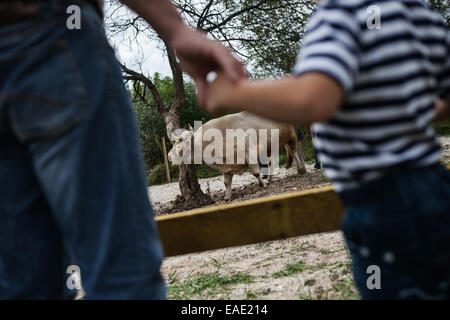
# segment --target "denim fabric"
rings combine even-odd
[[[61,299],[66,287],[66,269],[70,260],[80,267],[86,299],[165,299],[166,289],[159,269],[163,255],[148,197],[145,170],[137,133],[136,121],[128,94],[123,84],[119,65],[111,48],[106,39],[102,23],[92,6],[73,1],[81,5],[81,30],[66,29],[66,6],[55,0],[40,3],[41,16],[36,19],[0,29],[0,298]]]
[[[349,190],[340,194],[345,210],[342,228],[351,253],[354,278],[363,299],[449,299],[450,271],[450,172],[437,163],[426,168],[403,170],[397,170],[356,190]],[[379,266],[381,277],[381,289],[368,289],[367,280],[375,273],[367,268],[372,265]]]

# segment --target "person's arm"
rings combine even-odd
[[[322,72],[308,72],[298,77],[269,81],[243,81],[233,84],[220,74],[210,86],[208,92],[207,102],[204,108],[214,114],[219,114],[229,109],[238,111],[245,110],[261,116],[284,122],[305,125],[309,125],[314,122],[329,120],[338,109],[344,99],[344,91],[337,81]]]
[[[140,15],[143,19],[149,23],[155,31],[159,34],[162,39],[170,44],[175,40],[178,35],[185,33],[188,28],[184,23],[181,17],[172,3],[167,0],[119,0],[124,4]]]
[[[346,95],[353,91],[355,81],[359,68],[360,45],[358,40],[361,32],[361,27],[355,14],[329,1],[320,6],[308,21],[308,28],[302,40],[302,46],[296,63],[292,71],[294,77],[271,81],[244,81],[233,84],[220,77],[209,87],[207,101],[205,108],[211,112],[217,113],[230,108],[237,110],[246,110],[279,121],[305,125],[315,122],[326,121],[334,115],[343,102]]]
[[[433,122],[438,122],[450,119],[450,100],[447,101],[439,99],[436,103],[436,111],[435,115],[433,119]]]
[[[204,102],[206,82],[206,77],[209,72],[216,70],[222,70],[229,80],[235,82],[246,77],[245,71],[241,63],[231,54],[230,50],[221,45],[217,42],[209,39],[201,33],[190,28],[185,24],[172,3],[168,0],[119,0],[129,7],[146,20],[166,43],[175,50],[180,62],[181,67],[193,78],[197,86],[197,92],[200,104]]]

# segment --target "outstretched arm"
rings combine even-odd
[[[243,111],[244,110],[279,121],[303,125],[308,125],[314,122],[329,120],[338,109],[344,99],[344,91],[337,81],[323,73],[317,72],[309,72],[298,77],[269,81],[243,81],[233,84],[221,75],[209,86],[207,100],[204,108],[211,113],[219,114],[229,110]]]
[[[180,33],[184,32],[186,26],[175,8],[170,1],[166,0],[120,0],[121,2],[129,7],[137,13],[152,26],[157,33],[161,36],[161,38],[169,43]]]
[[[186,25],[171,2],[168,0],[119,0],[129,7],[145,19],[155,30],[165,42],[175,49],[177,55],[180,60],[180,64],[184,71],[191,75],[197,85],[199,100],[200,103],[204,103],[206,83],[206,77],[208,73],[214,70],[221,70],[230,81],[235,82],[246,77],[246,75],[241,63],[234,57],[229,50],[217,42],[206,38],[202,33],[193,30]]]

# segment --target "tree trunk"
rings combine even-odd
[[[179,117],[185,101],[184,82],[181,69],[176,59],[175,51],[165,42],[169,63],[172,71],[175,90],[175,98],[169,114],[165,117],[166,125],[166,129],[169,137],[172,141],[176,137],[175,130],[180,128]],[[196,173],[196,168],[194,164],[188,164],[190,165],[180,164],[179,184],[181,195],[185,201],[194,201],[199,204],[208,202],[210,201],[210,197],[204,194],[200,187]]]
[[[194,164],[183,164],[179,166],[179,185],[181,194],[184,201],[198,201],[198,203],[205,203],[210,198],[203,193],[198,182],[198,178],[196,174],[196,168]],[[164,121],[165,119],[167,134],[172,143],[174,143],[179,133],[176,131],[180,129],[179,119],[179,115],[170,112],[165,114]]]
[[[185,201],[197,201],[202,202],[208,199],[208,198],[203,192],[200,187],[196,173],[196,169],[194,164],[188,164],[190,165],[180,164],[179,185],[182,196]]]

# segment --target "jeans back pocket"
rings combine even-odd
[[[61,38],[54,41],[50,48],[25,57],[16,68],[21,71],[16,76],[13,87],[6,95],[6,104],[10,116],[11,126],[16,136],[23,142],[31,140],[52,137],[64,134],[73,128],[84,119],[88,110],[88,98],[74,58],[65,39]]]

